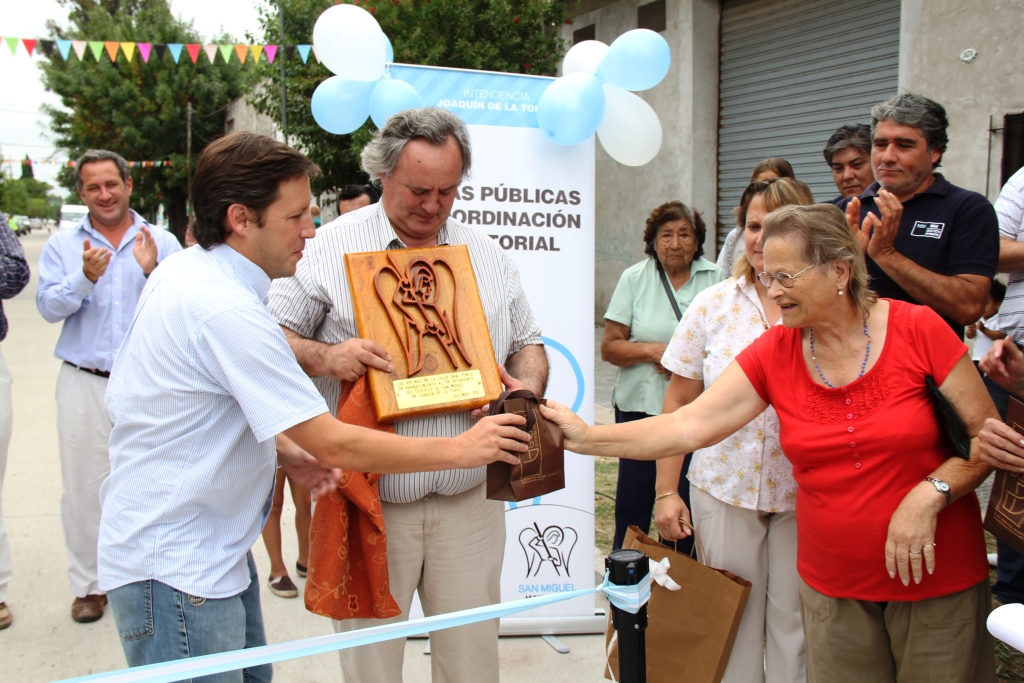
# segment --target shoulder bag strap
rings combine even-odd
[[[656,267],[665,291],[678,322],[681,318],[682,314],[680,310],[670,283],[666,274],[661,265],[659,260],[655,256]]]

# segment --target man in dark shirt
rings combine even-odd
[[[947,144],[948,121],[944,108],[933,100],[911,93],[902,93],[872,109],[872,167],[876,181],[859,196],[841,204],[867,260],[872,287],[880,296],[928,306],[940,314],[962,339],[965,325],[976,322],[982,315],[999,257],[999,234],[995,210],[983,195],[953,185],[936,172]]]
[[[2,489],[12,428],[13,416],[11,386],[12,378],[2,353],[0,351],[0,630],[7,628],[12,622],[13,617],[6,603],[7,587],[12,574],[12,564],[10,546],[2,514]],[[6,222],[4,215],[0,212],[0,299],[9,299],[19,294],[29,282],[30,271],[21,245]],[[8,323],[0,302],[0,342],[7,337]]]

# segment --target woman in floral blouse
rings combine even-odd
[[[689,474],[693,521],[705,551],[704,562],[737,574],[753,583],[724,681],[728,683],[796,682],[806,680],[804,648],[796,566],[795,484],[791,466],[779,446],[779,420],[772,407],[719,444],[694,452]],[[684,315],[662,359],[662,365],[674,373],[666,394],[663,412],[671,412],[691,402],[724,371],[737,355],[781,318],[779,309],[755,275],[764,270],[761,234],[761,221],[767,213],[786,204],[812,205],[813,195],[804,183],[789,178],[754,181],[744,190],[737,213],[743,232],[744,251],[735,264],[732,277],[698,295]],[[661,538],[670,540],[686,537],[691,532],[678,521],[691,515],[678,495],[659,499],[654,516]],[[656,492],[671,492],[678,477],[682,456],[658,461]]]

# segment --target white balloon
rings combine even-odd
[[[313,31],[313,44],[315,52],[324,65],[334,73],[348,79],[362,81],[375,81],[384,74],[388,41],[376,20],[370,13],[360,7],[348,4],[339,4],[325,10],[316,21]]]
[[[565,55],[562,65],[562,74],[581,73],[594,74],[598,65],[603,59],[609,48],[607,44],[594,40],[585,40],[573,45]]]
[[[597,136],[606,152],[615,160],[627,166],[640,166],[649,162],[657,155],[662,143],[662,128],[657,114],[641,97],[623,89],[603,83],[606,103],[604,118],[597,130]]]

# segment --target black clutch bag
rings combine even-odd
[[[925,380],[927,389],[932,399],[933,406],[940,429],[944,435],[947,448],[953,455],[968,460],[970,456],[970,437],[963,422],[953,406],[941,392],[931,376],[926,376]]]

